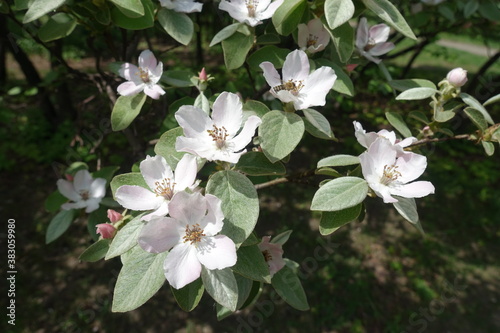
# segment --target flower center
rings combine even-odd
[[[384,167],[383,176],[382,176],[380,181],[383,185],[387,185],[403,175],[397,170],[398,166],[392,165],[391,166],[385,165]]]
[[[152,191],[155,192],[157,196],[162,196],[166,198],[167,200],[171,200],[172,197],[174,193],[175,182],[174,184],[169,178],[164,178],[161,182],[156,180],[155,184],[156,188]]]
[[[256,11],[258,4],[258,0],[247,0],[245,1],[248,12],[249,17],[255,17]]]
[[[318,37],[311,34],[309,34],[309,36],[307,40],[307,44],[306,42],[307,47],[314,46],[317,44],[318,38]]]
[[[272,88],[276,93],[282,90],[285,90],[291,92],[294,96],[298,95],[299,91],[304,87],[302,80],[294,82],[292,79],[288,80],[289,81],[284,82],[280,85],[276,86]]]
[[[213,129],[211,130],[207,130],[208,134],[211,136],[217,147],[219,149],[226,147],[226,140],[228,136],[227,130],[226,130],[224,126],[220,127],[213,125]]]
[[[80,194],[81,198],[85,201],[89,199],[90,195],[89,191],[85,190],[81,190],[79,194]]]
[[[272,256],[268,250],[264,250],[262,253],[266,262],[268,262],[272,260]]]
[[[188,224],[186,227],[185,234],[186,235],[182,238],[184,239],[184,243],[189,242],[191,242],[191,245],[195,245],[195,244],[200,242],[201,241],[201,237],[206,236],[203,232],[204,232],[204,230],[200,228],[199,224],[195,224],[190,229]]]
[[[150,82],[150,78],[147,70],[142,69],[144,68],[139,67],[139,72],[138,74],[140,78],[144,83],[148,83]]]

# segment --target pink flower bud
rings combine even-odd
[[[73,181],[74,179],[74,177],[73,176],[69,174],[65,174],[65,178],[69,181]]]
[[[102,223],[104,224],[100,224],[96,225],[96,229],[97,227],[96,233],[101,235],[103,239],[112,239],[114,236],[116,232],[116,228],[112,225],[108,223]]]
[[[348,72],[349,73],[353,71],[358,65],[359,64],[348,64],[347,63],[346,68]]]
[[[452,70],[447,74],[446,79],[455,87],[462,87],[467,81],[467,71],[461,68],[456,68]]]
[[[206,73],[205,68],[202,68],[201,72],[199,74],[199,80],[202,81],[207,81],[208,79],[208,77]]]
[[[108,209],[107,212],[107,216],[111,223],[115,223],[121,220],[123,217],[121,214],[111,209]]]

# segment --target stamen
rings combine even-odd
[[[224,126],[220,127],[220,128],[214,125],[213,126],[213,130],[207,130],[207,131],[212,138],[214,142],[215,142],[218,149],[221,149],[226,147],[226,140],[228,136],[227,130],[226,130]]]
[[[168,178],[164,178],[161,182],[157,181],[155,183],[155,189],[153,190],[156,194],[158,196],[162,196],[169,200],[173,197],[175,184]]]
[[[150,81],[149,75],[147,70],[142,69],[144,68],[139,67],[139,72],[138,74],[141,80],[145,83],[149,83]]]
[[[387,185],[390,183],[394,181],[398,178],[402,176],[400,172],[397,170],[398,166],[394,165],[389,166],[385,165],[384,168],[383,175],[381,178],[380,182],[385,185]]]
[[[245,1],[248,12],[249,17],[255,17],[256,11],[258,4],[259,1],[257,0],[247,0]]]
[[[309,34],[309,36],[307,40],[307,44],[306,42],[307,47],[313,46],[316,45],[317,41],[318,41],[318,37],[311,34]]]
[[[272,256],[268,250],[264,250],[262,253],[266,262],[268,262],[272,260]]]
[[[186,226],[186,231],[185,229],[186,235],[182,238],[184,239],[184,243],[189,242],[191,242],[191,245],[195,245],[195,244],[200,242],[201,241],[201,237],[206,236],[203,232],[204,232],[204,230],[200,228],[199,224],[194,224],[190,230],[189,225]]]
[[[83,190],[81,192],[80,190],[80,195],[83,200],[88,200],[90,196],[90,195],[89,191]]]
[[[304,86],[302,82],[304,81],[300,80],[295,82],[291,79],[282,84],[274,87],[272,88],[276,93],[282,90],[290,91],[293,95],[297,96],[299,92]]]

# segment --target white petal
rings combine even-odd
[[[361,50],[367,45],[369,36],[368,34],[368,30],[367,19],[363,17],[363,18],[360,19],[357,29],[356,40],[356,47]]]
[[[226,0],[223,0],[219,5],[219,9],[225,11],[227,11],[231,17],[242,23],[243,23],[249,18],[248,13],[245,2],[244,0],[233,0],[230,2]]]
[[[403,148],[408,146],[412,144],[417,141],[417,138],[413,137],[409,137],[402,140],[395,144],[402,147],[404,147]]]
[[[141,248],[148,252],[155,253],[159,253],[167,251],[179,243],[182,239],[179,233],[177,221],[171,218],[165,217],[157,217],[152,219],[146,224],[143,227],[138,238],[138,243]]]
[[[374,56],[379,56],[385,54],[389,52],[396,47],[395,46],[394,44],[390,42],[385,42],[387,43],[383,43],[375,45],[374,47],[370,49],[368,53]]]
[[[170,179],[173,184],[174,180],[174,176],[172,171],[170,167],[163,156],[159,155],[152,157],[148,155],[145,160],[140,163],[140,170],[143,177],[145,181],[152,191],[157,187],[156,182],[162,183],[165,179],[166,180]]]
[[[379,64],[382,60],[373,56],[368,52],[363,51],[362,50],[361,55],[364,57],[373,62],[377,64]]]
[[[144,93],[150,97],[154,99],[159,99],[161,95],[165,94],[165,92],[159,85],[155,85],[150,87],[146,85],[144,88]]]
[[[196,248],[188,243],[179,243],[170,251],[165,260],[164,265],[165,277],[173,288],[179,289],[199,278],[201,271],[201,265],[197,257]]]
[[[76,192],[74,187],[73,182],[68,181],[63,179],[59,179],[57,182],[57,186],[60,193],[65,197],[73,201],[77,201],[81,200],[81,196]]]
[[[219,128],[223,126],[228,132],[229,136],[233,136],[237,133],[241,126],[242,118],[242,104],[239,96],[233,93],[223,92],[217,98],[214,102],[213,107],[212,118],[215,125]]]
[[[422,175],[425,170],[427,166],[427,160],[425,156],[414,153],[409,152],[398,157],[396,164],[401,175],[397,180],[402,183],[408,183],[416,179]]]
[[[149,50],[143,50],[139,56],[138,62],[139,66],[140,67],[144,69],[148,69],[152,71],[156,68],[157,64],[157,61],[153,53]]]
[[[222,203],[220,199],[210,194],[206,194],[205,197],[208,205],[207,214],[200,223],[200,227],[204,230],[204,233],[208,236],[214,236],[222,230],[223,224],[224,215],[222,211],[221,205]]]
[[[158,208],[150,213],[143,216],[142,219],[144,221],[149,221],[154,218],[167,216],[166,215],[169,213],[169,201],[167,200],[163,200],[163,201]]]
[[[269,5],[265,11],[258,13],[257,18],[258,20],[262,20],[267,19],[272,17],[278,8],[282,3],[283,5],[284,0],[276,0]],[[266,2],[268,0],[264,1]],[[263,8],[265,7],[263,6],[262,6]]]
[[[86,207],[87,205],[86,201],[81,200],[73,203],[63,203],[65,204],[61,205],[61,209],[66,210],[76,209],[80,209]]]
[[[235,243],[230,238],[224,235],[220,235],[213,237],[204,237],[202,241],[197,244],[197,257],[203,266],[210,270],[217,269],[222,269],[233,266],[237,260]]]
[[[135,210],[141,211],[145,210],[156,209],[161,206],[165,199],[142,187],[134,185],[123,185],[116,190],[115,197],[117,202],[125,208]]]
[[[178,221],[185,225],[193,225],[201,222],[206,214],[207,208],[207,203],[205,199],[201,194],[197,192],[193,193],[181,192],[177,192],[172,199],[169,204],[169,212],[170,216],[174,218]]]
[[[214,155],[216,152],[216,148],[211,138],[207,134],[207,137],[203,139],[197,138],[190,138],[179,136],[176,140],[175,149],[180,152],[187,152],[196,155],[209,161],[214,161]]]
[[[298,25],[298,32],[297,43],[300,48],[307,48],[307,42],[309,35],[309,29],[307,25],[303,23]]]
[[[304,83],[304,88],[300,92],[299,96],[303,104],[300,109],[306,108],[310,106],[322,106],[326,104],[326,96],[333,86],[337,78],[336,74],[332,68],[325,66],[323,66],[312,73]]]
[[[159,62],[156,68],[150,72],[150,81],[156,84],[161,78],[163,71],[163,63],[161,62]],[[162,90],[163,92],[163,89]]]
[[[259,65],[260,67],[263,71],[263,75],[266,80],[268,84],[271,88],[282,84],[281,78],[278,72],[275,68],[273,64],[270,62],[264,62]]]
[[[233,151],[239,151],[246,147],[251,141],[253,136],[255,135],[255,130],[262,122],[260,118],[256,116],[250,116],[245,123],[243,128],[237,136],[230,141],[234,144]]]
[[[102,198],[91,198],[85,201],[86,207],[85,213],[90,213],[98,209]]]
[[[411,183],[390,188],[390,193],[394,195],[409,198],[420,198],[434,193],[435,189],[431,182],[425,181],[417,181]]]
[[[95,179],[94,179],[90,187],[90,197],[93,198],[99,198],[99,199],[104,197],[106,192],[106,180],[103,178],[97,178]]]
[[[197,107],[184,105],[180,107],[178,111],[175,113],[175,117],[180,126],[183,128],[184,134],[187,137],[194,138],[200,136],[200,135],[207,136],[207,130],[211,130],[213,127],[213,122],[205,112]]]
[[[174,10],[178,12],[185,13],[201,12],[202,8],[202,3],[200,3],[193,1],[181,1],[177,0],[173,3],[175,4]]]
[[[287,55],[283,67],[283,81],[294,80],[306,80],[309,75],[309,71],[310,67],[308,59],[306,53],[300,50],[295,50]]]
[[[182,191],[188,188],[192,188],[195,182],[197,173],[197,161],[196,156],[189,154],[185,154],[178,163],[175,172],[175,191]]]
[[[73,183],[75,190],[77,193],[81,193],[81,191],[89,191],[93,181],[93,179],[88,170],[80,170],[75,174]]]
[[[130,63],[126,63],[122,64],[119,70],[119,75],[129,81],[140,80],[138,67]]]
[[[369,30],[369,38],[373,40],[375,44],[386,42],[389,37],[390,29],[386,24],[379,24],[372,26]]]
[[[146,86],[144,83],[138,84],[137,86],[134,82],[130,81],[128,81],[119,85],[117,89],[118,93],[123,96],[130,96],[135,95],[143,91]]]
[[[235,164],[238,162],[241,155],[247,151],[243,151],[236,153],[235,153],[230,150],[214,150],[213,153],[210,158],[207,158],[207,160],[217,161],[226,162],[230,163]]]
[[[372,189],[377,195],[378,196],[382,198],[384,203],[391,203],[398,202],[398,200],[392,197],[391,193],[395,195],[392,191],[393,190],[389,187],[378,182],[374,183],[369,183],[369,184]]]

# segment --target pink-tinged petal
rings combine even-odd
[[[178,163],[175,172],[175,191],[182,191],[187,188],[191,188],[195,182],[197,173],[197,163],[196,156],[189,154],[185,154]]]
[[[155,217],[148,222],[143,227],[138,238],[138,243],[141,248],[150,253],[161,253],[169,250],[182,240],[179,230],[177,221],[168,217]]]
[[[183,127],[184,135],[189,138],[195,138],[201,136],[207,136],[207,130],[213,129],[213,122],[207,114],[202,110],[196,107],[184,105],[180,107],[178,111],[175,113],[175,117],[180,126]]]
[[[224,215],[222,211],[221,205],[222,203],[220,199],[210,194],[206,194],[205,198],[208,205],[207,214],[200,223],[200,227],[204,230],[204,233],[208,236],[214,236],[222,230],[223,224]]]
[[[229,136],[233,136],[237,133],[241,126],[242,118],[242,104],[239,96],[233,93],[223,92],[217,98],[214,102],[213,107],[212,118],[215,125],[219,128],[223,126],[228,132]]]
[[[305,52],[299,50],[295,50],[287,55],[283,67],[283,81],[294,80],[306,80],[309,75],[309,71],[310,67],[308,58]]]
[[[107,212],[107,216],[111,223],[115,223],[123,219],[123,218],[122,214],[119,213],[114,210],[110,209],[108,209]]]
[[[180,136],[176,139],[175,149],[180,152],[187,152],[196,155],[209,161],[214,161],[214,153],[219,150],[216,149],[213,140],[207,135],[205,139],[201,141],[199,138],[188,138]]]
[[[368,31],[367,19],[363,17],[364,18],[361,18],[358,24],[356,38],[356,47],[361,50],[365,48],[365,47],[368,43],[369,36]]]
[[[372,26],[369,30],[369,38],[376,44],[382,43],[386,42],[389,37],[390,29],[386,24],[379,24]]]
[[[300,92],[299,96],[304,98],[298,98],[302,100],[301,110],[310,106],[322,106],[326,104],[326,96],[333,86],[337,78],[336,74],[332,68],[324,66],[311,73],[311,74],[304,83],[304,88]]]
[[[156,68],[151,71],[150,80],[154,83],[156,84],[160,79],[163,72],[163,64],[160,62],[159,62]],[[163,92],[163,89],[162,90]]]
[[[185,226],[186,225],[193,225],[201,222],[206,214],[207,208],[207,203],[205,199],[201,194],[196,192],[191,194],[186,192],[177,192],[172,199],[169,204],[169,212],[170,216],[174,218]]]
[[[417,181],[412,183],[391,187],[390,190],[391,194],[394,195],[409,198],[420,198],[434,193],[435,189],[432,183],[425,181]]]
[[[383,175],[385,166],[390,166],[396,164],[397,149],[391,144],[389,140],[383,137],[379,137],[370,145],[367,154],[371,157],[372,161],[371,169],[370,173],[379,177],[378,182]],[[364,176],[365,174],[364,170],[363,172]],[[366,177],[364,178],[369,181]]]
[[[298,35],[297,42],[298,46],[302,49],[306,49],[307,47],[307,42],[309,35],[309,30],[307,25],[303,23],[298,25]]]
[[[272,276],[282,268],[285,266],[285,262],[282,257],[284,250],[283,252],[282,246],[278,244],[274,244],[269,242],[272,237],[269,236],[262,237],[262,242],[258,244],[259,250],[262,252],[269,267],[270,272],[271,276]]]
[[[123,185],[116,190],[115,197],[119,204],[128,209],[141,211],[146,210],[157,209],[165,201],[165,197],[158,196],[149,190],[139,186],[133,185]]]
[[[139,80],[140,81],[139,71],[138,67],[130,63],[126,63],[122,64],[119,70],[119,75],[126,79],[126,80],[131,81]]]
[[[76,192],[80,193],[83,191],[90,191],[91,186],[93,181],[93,179],[88,170],[79,170],[75,175],[73,184]]]
[[[128,81],[123,83],[118,86],[117,90],[120,95],[125,96],[132,96],[137,94],[144,90],[144,88],[147,86],[143,83],[137,85],[133,82],[132,81]]]
[[[140,163],[140,170],[143,177],[145,181],[152,191],[158,187],[157,183],[164,185],[169,185],[167,184],[162,184],[165,180],[168,184],[169,179],[173,185],[174,179],[174,175],[170,167],[163,156],[159,155],[152,157],[148,155],[145,160]]]
[[[159,99],[161,95],[165,95],[165,91],[158,85],[154,85],[150,87],[146,85],[144,88],[144,93],[150,97],[154,99]]]
[[[263,75],[266,80],[266,81],[271,88],[282,84],[281,78],[278,72],[275,68],[273,64],[270,62],[264,62],[259,65],[260,67],[263,71]]]
[[[179,289],[196,280],[201,274],[201,263],[198,261],[196,248],[188,243],[179,243],[170,251],[165,260],[164,265],[165,276],[167,280],[174,289]]]
[[[280,6],[283,4],[284,0],[277,0],[273,2],[267,7],[267,9],[262,12],[258,13],[257,18],[257,19],[262,20],[266,19],[271,18],[279,7]],[[262,8],[265,8],[265,6],[262,6]]]
[[[236,248],[234,242],[228,237],[224,235],[219,235],[214,237],[204,237],[201,242],[198,243],[196,248],[198,261],[209,270],[218,269],[222,269],[233,266],[237,262]]]
[[[86,205],[86,209],[85,211],[86,213],[90,213],[98,209],[99,207],[100,201],[101,203],[102,198],[91,198],[85,201],[84,201]]]
[[[65,210],[78,209],[84,208],[88,206],[87,205],[86,201],[81,200],[73,203],[63,203],[65,204],[61,205],[61,209]]]
[[[251,142],[252,138],[255,134],[256,129],[262,122],[260,118],[256,116],[250,116],[245,123],[243,128],[238,135],[231,140],[234,146],[232,151],[239,151],[243,149]]]
[[[379,56],[385,54],[389,52],[396,47],[395,46],[393,43],[389,42],[385,42],[385,43],[378,44],[376,45],[368,51],[369,54],[375,56]]]
[[[161,217],[165,217],[169,212],[169,202],[168,200],[164,200],[157,209],[148,214],[144,215],[142,218],[143,221],[149,221],[154,218]]]
[[[65,197],[73,201],[77,201],[81,200],[81,197],[75,190],[73,183],[63,179],[59,179],[57,182],[58,191]]]
[[[143,50],[139,56],[138,62],[139,66],[140,67],[144,69],[154,70],[155,69],[157,65],[157,61],[153,53],[149,50]]]
[[[96,234],[100,234],[103,239],[112,239],[114,236],[116,232],[116,228],[111,224],[107,223],[103,223],[101,224],[97,224],[96,227]]]
[[[90,197],[93,198],[98,198],[100,199],[104,197],[106,192],[106,180],[103,178],[97,178],[92,181],[90,188]]]
[[[398,158],[396,164],[401,175],[397,180],[399,182],[404,184],[412,181],[416,179],[422,175],[425,170],[427,166],[427,160],[425,156],[414,153],[408,152],[399,157]]]

